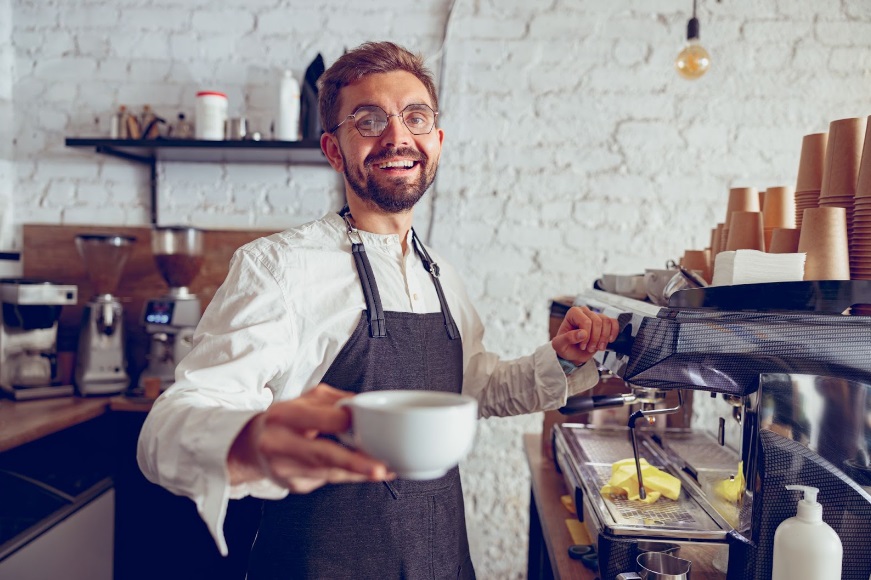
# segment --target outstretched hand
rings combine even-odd
[[[613,342],[619,334],[619,324],[617,320],[595,312],[585,307],[571,307],[566,314],[552,342],[553,347],[558,356],[580,366],[592,358],[595,353],[605,349],[608,343]]]
[[[295,399],[279,402],[250,420],[236,438],[228,455],[228,465],[232,485],[266,477],[295,493],[307,493],[328,483],[379,481],[393,478],[385,464],[361,452],[349,449],[331,440],[320,438],[320,434],[334,434],[346,431],[350,426],[350,411],[335,405],[340,400],[354,395],[322,383]]]

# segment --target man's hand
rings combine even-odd
[[[351,450],[333,441],[317,437],[322,433],[342,433],[350,427],[350,412],[335,405],[339,400],[354,395],[322,383],[295,399],[276,403],[250,420],[236,438],[228,455],[228,466],[232,485],[267,477],[294,493],[307,493],[328,483],[379,481],[394,477],[383,463],[361,452]]]
[[[617,320],[601,314],[596,313],[585,307],[572,307],[566,314],[552,342],[553,347],[558,356],[580,366],[592,358],[595,353],[605,349],[608,344],[617,338],[619,331],[619,324]]]

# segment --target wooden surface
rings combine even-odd
[[[579,561],[571,559],[568,555],[568,547],[574,543],[564,521],[573,516],[563,505],[560,498],[567,493],[562,477],[556,470],[554,462],[541,453],[541,434],[525,434],[523,438],[525,451],[529,466],[531,477],[532,495],[547,549],[554,578],[582,580],[593,580],[597,576]]]
[[[151,227],[74,226],[25,224],[23,228],[23,241],[22,256],[24,277],[73,284],[78,286],[78,302],[76,306],[66,306],[62,309],[59,325],[59,349],[75,351],[84,305],[92,298],[93,290],[82,259],[75,246],[75,237],[80,234],[101,234],[131,236],[136,238],[115,294],[123,304],[131,375],[135,376],[144,366],[149,339],[140,321],[146,300],[160,297],[168,291],[168,287],[159,272],[153,258],[151,247]],[[227,275],[230,259],[237,248],[255,239],[273,233],[268,231],[228,230],[226,231],[203,231],[204,263],[190,289],[199,299],[204,310]]]
[[[97,417],[106,412],[110,400],[104,397],[94,398],[68,397],[28,401],[0,400],[0,452],[16,447]]]

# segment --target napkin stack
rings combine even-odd
[[[755,250],[722,251],[716,256],[712,286],[717,286],[775,282],[800,281],[804,279],[804,269],[806,254],[802,253],[771,254]]]

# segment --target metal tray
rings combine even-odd
[[[723,540],[733,527],[703,496],[699,485],[682,472],[673,450],[667,451],[646,433],[639,433],[639,452],[649,463],[679,478],[682,483],[679,500],[663,498],[652,504],[602,496],[599,491],[610,479],[612,462],[633,456],[627,428],[597,428],[586,425],[565,423],[554,427],[558,462],[571,486],[582,489],[583,499],[600,531],[611,535],[692,540]],[[712,447],[717,445],[711,438],[682,431],[680,437],[682,447],[690,441],[695,448],[708,442]],[[730,457],[727,464],[720,454],[710,453],[710,457],[719,457],[724,471],[737,468],[737,459]],[[693,467],[697,469],[708,467],[698,462]],[[707,457],[706,453],[697,449],[699,457]],[[668,441],[669,433],[662,438]]]

